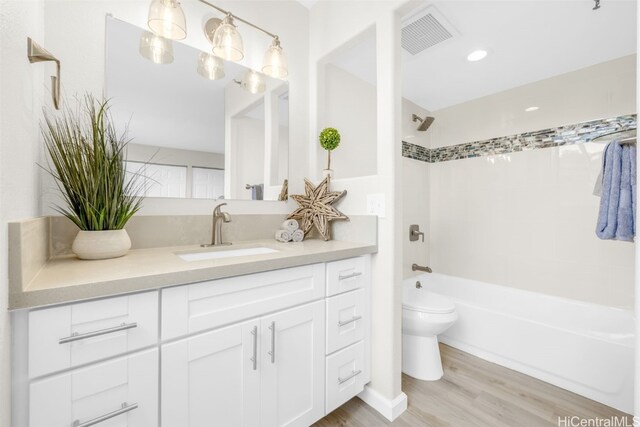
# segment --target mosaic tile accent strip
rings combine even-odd
[[[431,149],[418,145],[402,141],[402,156],[409,158],[426,162],[430,162],[430,155]]]
[[[449,146],[430,149],[403,141],[402,148],[402,155],[406,157],[431,163],[524,151],[582,143],[588,142],[600,136],[615,132],[636,129],[637,125],[637,114],[596,120],[536,131]]]

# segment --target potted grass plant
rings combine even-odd
[[[87,94],[83,100],[78,100],[77,111],[68,107],[60,114],[45,112],[45,119],[41,128],[50,163],[44,168],[53,176],[65,203],[55,206],[56,210],[69,219],[80,229],[72,245],[72,250],[80,259],[100,259],[113,258],[125,255],[131,246],[131,241],[124,227],[128,220],[140,209],[142,200],[139,196],[142,183],[138,175],[127,174],[125,152],[128,142],[126,131],[118,134],[109,111],[108,101],[98,100]]]
[[[339,146],[340,142],[340,135],[337,129],[329,127],[323,129],[319,136],[319,142],[322,148],[326,150],[328,155],[327,160],[327,166],[323,172],[325,177],[328,176],[331,178],[333,174],[333,170],[331,168],[331,152]]]

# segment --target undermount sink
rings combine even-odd
[[[264,246],[244,247],[238,247],[229,246],[221,248],[219,247],[208,250],[180,253],[176,253],[177,256],[186,261],[198,261],[216,259],[232,258],[233,257],[257,255],[267,254],[279,252],[279,250]]]

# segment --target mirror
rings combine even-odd
[[[144,196],[151,197],[260,200],[286,200],[288,166],[288,84],[284,81],[268,77],[233,62],[229,62],[181,43],[160,38],[145,30],[120,20],[108,16],[106,28],[106,93],[114,120],[121,131],[127,130],[131,142],[127,153],[128,171],[145,176]]]

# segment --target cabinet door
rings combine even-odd
[[[249,321],[162,346],[161,369],[162,389],[161,395],[162,425],[169,427],[200,427],[205,426],[246,427],[259,425],[260,391],[260,378],[257,359],[259,348],[259,321]]]
[[[289,427],[300,426],[308,427],[324,415],[324,339],[325,331],[324,300],[261,318],[261,339],[262,343],[260,362],[262,373],[261,395],[262,393],[261,427],[287,426]]]
[[[75,425],[91,425],[99,423],[100,427],[158,427],[158,350],[155,349],[100,363],[36,381],[30,383],[29,412],[29,427],[69,427]]]

